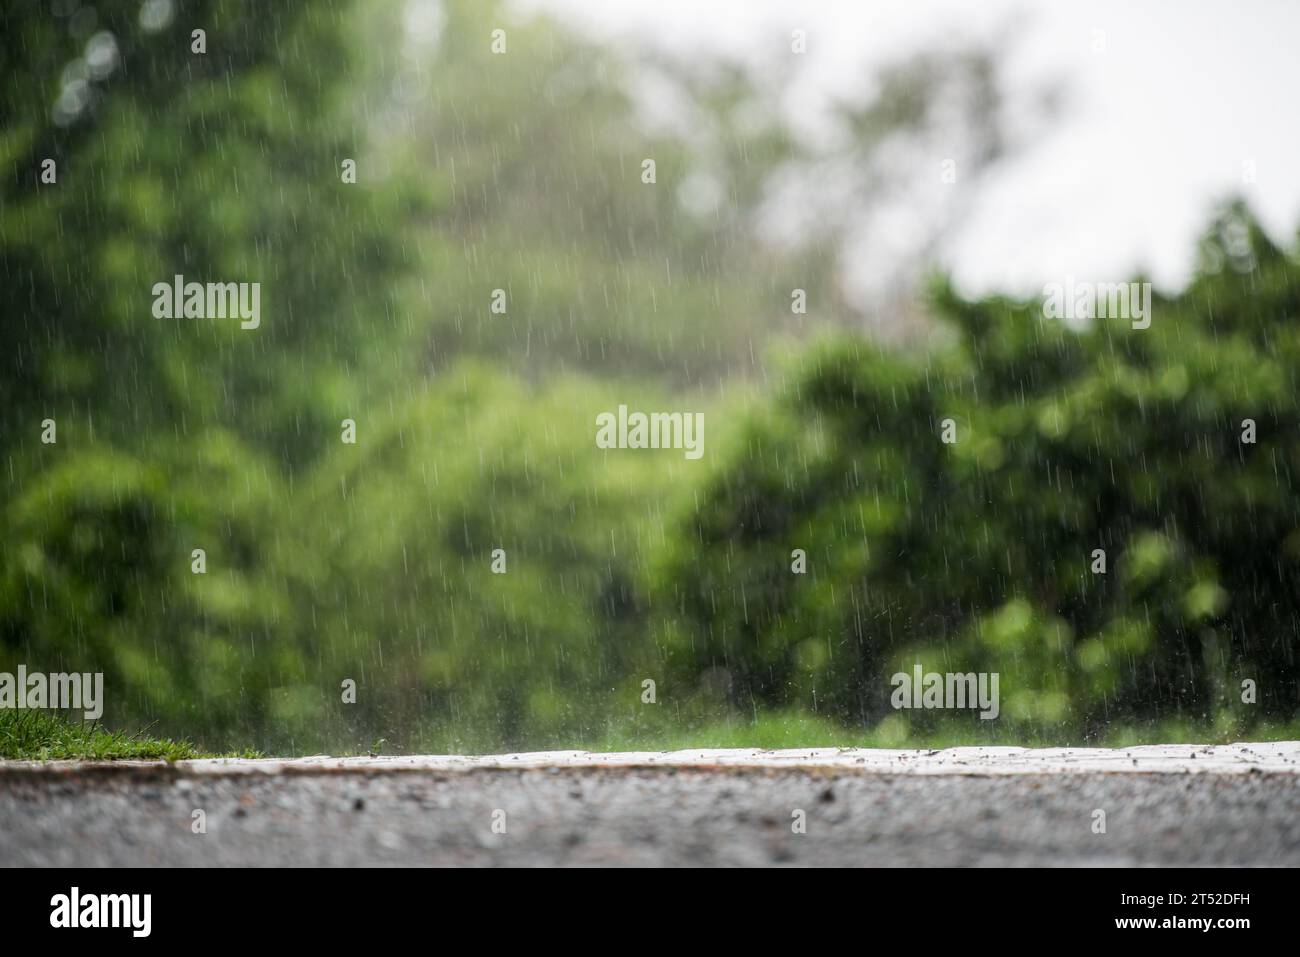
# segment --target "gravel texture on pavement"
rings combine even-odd
[[[445,865],[1300,865],[1300,742],[1214,746],[1183,745],[1119,750],[952,749],[947,751],[695,751],[666,754],[592,755],[576,752],[471,758],[458,756],[102,764],[0,762],[0,865],[114,866]],[[201,811],[206,833],[195,833],[196,811]]]

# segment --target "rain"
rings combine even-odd
[[[1217,28],[1207,2],[1186,19],[1071,3],[1025,15],[1015,4],[830,5],[581,3],[577,0],[55,1],[0,11],[0,391],[0,759],[471,756],[543,751],[664,752],[694,749],[1070,748],[1292,741],[1300,737],[1300,387],[1300,199],[1288,92],[1299,77],[1291,51],[1266,40],[1297,27],[1291,10]],[[1164,35],[1217,60],[1176,56]]]

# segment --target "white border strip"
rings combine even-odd
[[[995,775],[1089,773],[1273,773],[1300,774],[1300,741],[1219,745],[1160,745],[1113,749],[1071,748],[962,747],[939,750],[840,749],[832,748],[772,750],[746,749],[697,749],[666,752],[621,752],[549,751],[481,756],[449,755],[354,757],[315,756],[290,759],[204,759],[167,763],[159,761],[82,762],[78,761],[30,762],[0,761],[0,771],[35,771],[68,772],[104,769],[171,769],[195,775],[426,771],[449,772],[500,770],[639,768],[738,769],[827,769],[879,774]]]

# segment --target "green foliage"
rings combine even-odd
[[[755,241],[748,217],[759,197],[737,203],[728,217],[693,213],[683,201],[684,186],[696,171],[696,139],[644,123],[633,98],[634,66],[540,18],[515,24],[496,3],[450,3],[438,38],[413,49],[393,72],[412,132],[381,137],[384,162],[419,172],[442,212],[416,239],[425,267],[410,289],[406,308],[431,318],[425,333],[431,363],[440,364],[471,353],[534,375],[539,367],[636,378],[649,374],[681,383],[708,381],[753,361],[750,346],[756,334],[776,334],[784,324],[793,271]],[[732,148],[747,150],[748,170],[769,172],[790,156],[795,145],[783,131],[767,130],[729,139]],[[493,29],[508,22],[508,55],[493,55],[487,41]],[[508,315],[488,313],[493,289],[506,292]],[[642,183],[642,160],[650,158],[657,164],[657,183]],[[759,92],[736,77],[743,106]]]
[[[1003,726],[1095,736],[1112,722],[1229,716],[1245,724],[1294,715],[1300,702],[1293,673],[1300,608],[1300,519],[1293,481],[1300,459],[1300,290],[1295,260],[1273,246],[1238,204],[1217,219],[1204,244],[1204,270],[1182,295],[1155,302],[1152,328],[1135,331],[1123,320],[1099,320],[1079,328],[1043,317],[1042,302],[962,301],[941,284],[934,299],[957,333],[954,343],[928,356],[900,356],[854,341],[829,344],[804,364],[778,402],[750,422],[747,443],[711,485],[676,546],[670,572],[700,643],[677,664],[682,675],[725,668],[735,706],[814,707],[838,718],[870,724],[891,713],[889,676],[921,662],[928,670],[1000,672]],[[808,575],[790,574],[791,549],[808,551]],[[1241,681],[1258,684],[1258,707],[1241,705]],[[956,420],[958,442],[945,446],[938,436],[945,418]],[[1108,574],[1091,572],[1093,548],[1107,550]],[[1258,443],[1242,442],[1243,419],[1257,421]],[[912,713],[918,730],[936,720],[934,714]]]
[[[312,665],[291,675],[296,685],[270,717],[272,725],[301,727],[310,736],[321,708],[338,701],[340,681],[351,677],[361,690],[348,727],[383,728],[390,738],[466,750],[572,739],[622,701],[630,713],[638,701],[640,679],[657,672],[643,563],[668,519],[665,502],[696,465],[679,455],[661,459],[593,450],[596,412],[613,407],[628,390],[575,378],[553,380],[542,390],[476,364],[462,362],[367,425],[356,446],[340,445],[287,503],[277,527],[288,529],[275,565],[287,581],[291,605],[314,610],[293,622],[301,660]],[[494,549],[504,551],[505,574],[492,572]],[[655,389],[639,390],[650,403]]]
[[[890,354],[852,338],[805,353],[796,341],[861,320],[839,294],[837,249],[866,212],[898,196],[886,159],[933,141],[955,79],[980,158],[1001,153],[988,58],[920,59],[883,78],[877,99],[837,105],[841,146],[814,146],[778,110],[786,80],[649,58],[631,64],[543,19],[517,20],[496,2],[447,2],[436,31],[417,43],[401,33],[406,4],[214,0],[177,4],[170,23],[144,24],[137,1],[81,5],[7,4],[0,13],[0,544],[0,670],[104,671],[109,722],[273,750],[468,750],[638,742],[807,744],[841,730],[878,742],[964,740],[984,729],[943,729],[887,711],[888,674],[914,662],[1002,671],[1006,735],[1040,741],[1118,720],[1209,720],[1221,732],[1239,678],[1259,680],[1262,717],[1292,717],[1297,537],[1293,500],[1297,291],[1291,263],[1236,209],[1206,238],[1204,275],[1143,333],[1103,325],[1081,331],[1041,319],[1036,305],[935,295],[956,342],[930,355]],[[595,449],[595,414],[618,406],[706,412],[706,460]],[[262,324],[154,318],[152,286],[179,273],[188,280],[262,282]],[[0,713],[9,754],[146,753],[151,745]],[[783,251],[758,239],[773,184],[793,185],[818,235]],[[641,117],[633,88],[653,81],[685,105],[686,131]],[[767,356],[807,356],[778,399],[767,399]],[[112,69],[87,73],[102,34],[116,38]],[[1105,579],[1086,571],[1093,542],[1111,556]],[[937,423],[957,419],[960,444],[940,446]],[[1257,419],[1260,444],[1240,446],[1238,423]],[[794,287],[810,290],[809,315],[789,314]],[[508,27],[509,56],[491,55],[489,34]],[[809,575],[789,574],[794,547],[807,549]],[[190,52],[190,29],[206,29],[208,54]],[[44,158],[58,162],[58,184],[39,182]],[[507,291],[507,315],[488,311],[494,288]],[[658,183],[640,182],[642,159],[656,159]],[[57,420],[58,443],[40,443],[44,418]],[[357,444],[338,441],[346,418],[357,422]],[[357,183],[340,181],[343,159],[357,160]],[[657,704],[641,704],[644,680],[657,681]],[[491,572],[495,548],[505,549],[507,574]],[[193,549],[206,551],[206,574],[191,571]],[[356,704],[341,702],[344,680],[357,682]]]

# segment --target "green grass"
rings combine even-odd
[[[766,749],[831,747],[904,748],[943,748],[968,745],[1009,745],[1031,747],[1120,747],[1152,743],[1196,743],[1221,744],[1239,740],[1300,740],[1300,722],[1271,723],[1245,728],[1226,721],[1215,727],[1202,723],[1164,722],[1137,727],[1117,726],[1096,740],[1078,740],[1044,732],[999,734],[980,726],[949,724],[925,731],[911,730],[902,718],[887,719],[871,729],[849,729],[821,717],[790,710],[704,723],[688,728],[635,729],[612,727],[590,739],[568,742],[547,742],[524,750],[582,749],[595,751],[682,750],[701,748],[759,748]],[[142,732],[131,734],[104,729],[96,724],[71,723],[47,712],[0,710],[0,759],[38,760],[178,760],[214,757],[262,757],[262,753],[251,749],[215,754],[206,752],[188,741],[153,738]],[[465,740],[417,739],[405,748],[390,751],[382,739],[371,746],[369,753],[493,753],[504,749],[485,741],[481,747],[467,747]],[[367,750],[336,746],[327,750],[336,755],[367,754]]]
[[[143,732],[131,734],[104,729],[96,723],[84,724],[69,722],[43,711],[20,710],[0,710],[0,759],[34,760],[38,761],[68,759],[101,760],[144,759],[172,761],[217,756],[250,757],[260,756],[255,752],[249,751],[220,755],[206,754],[189,742],[147,737]]]

